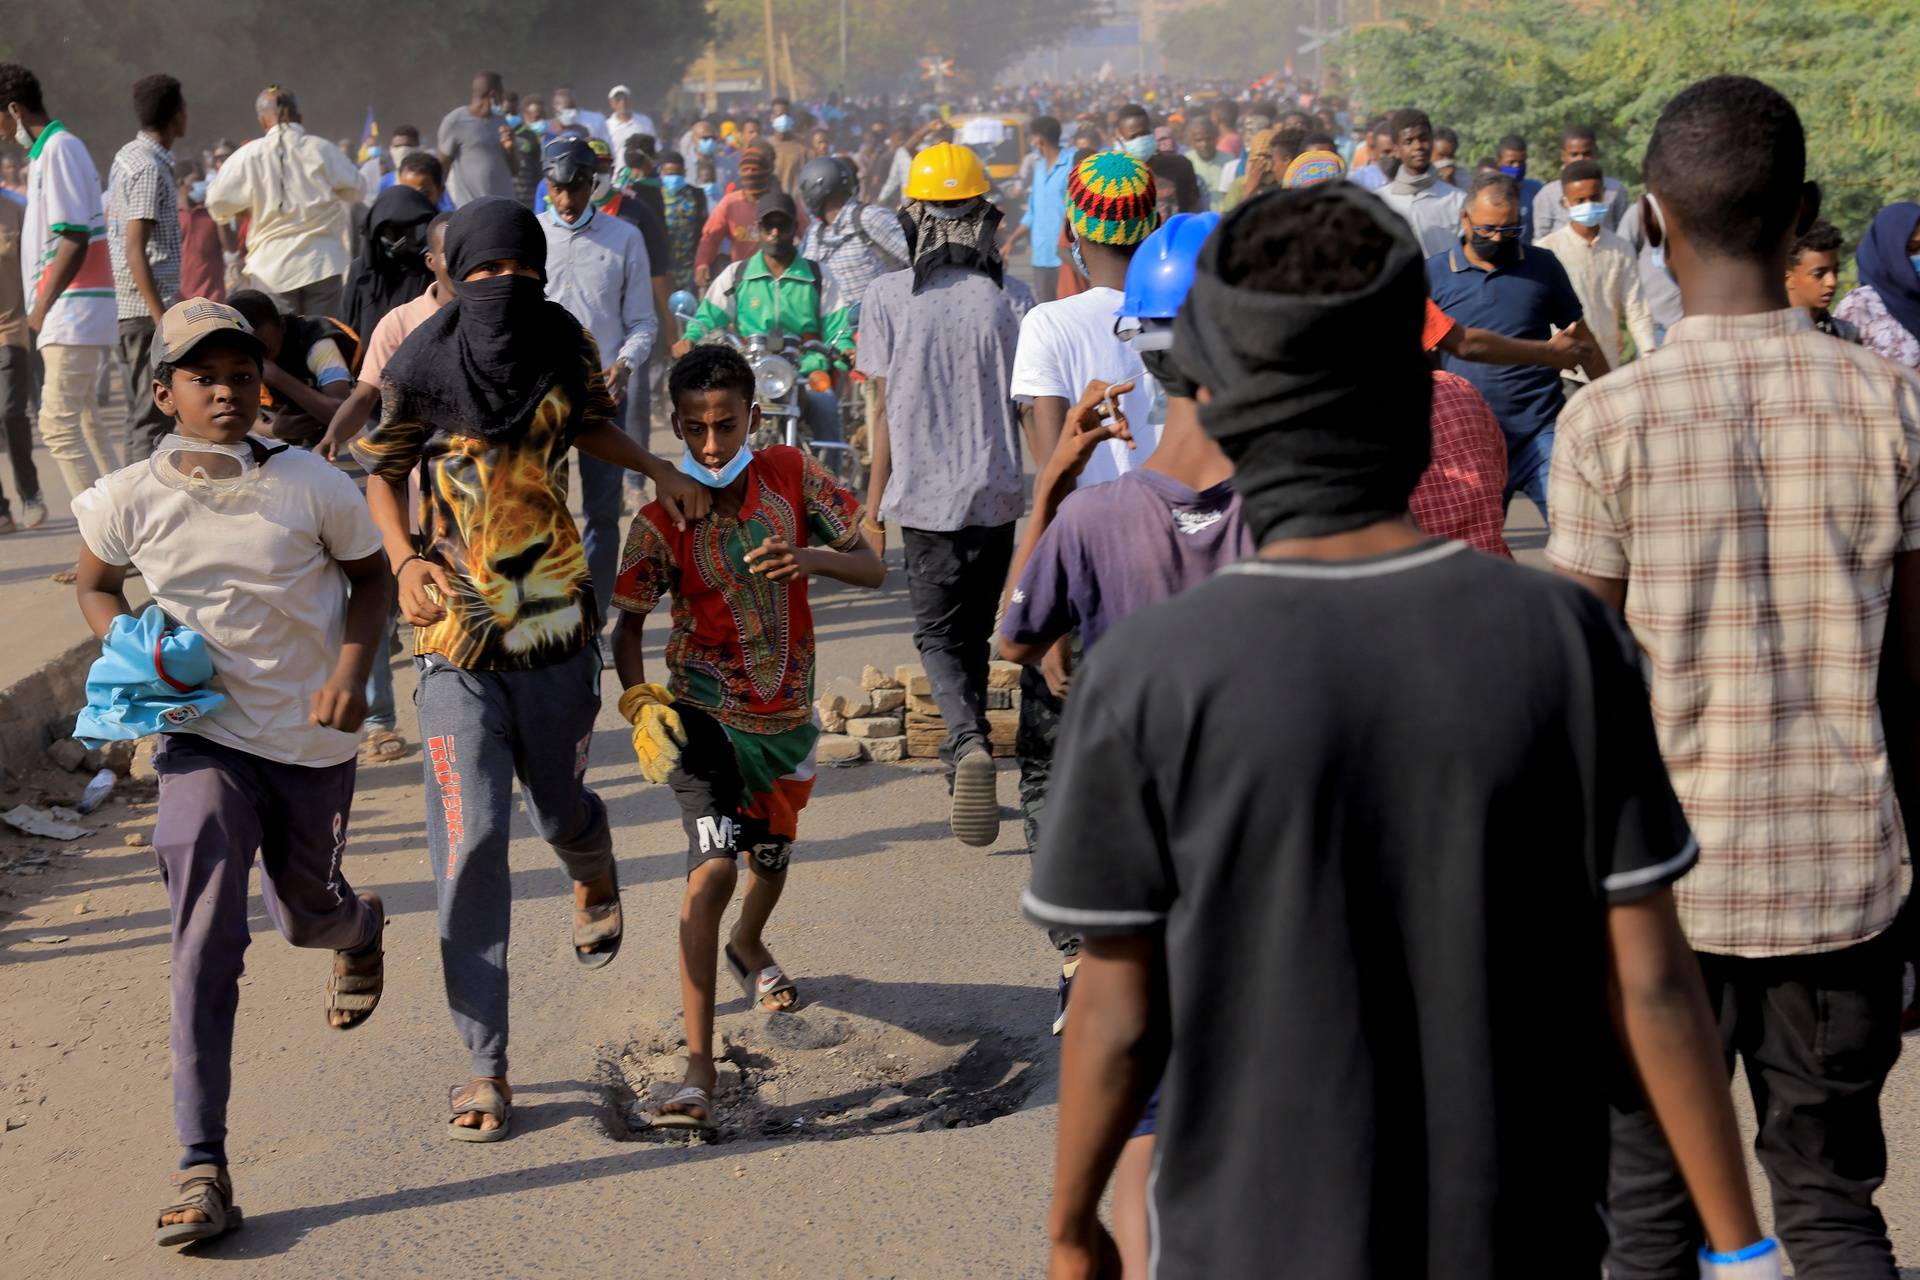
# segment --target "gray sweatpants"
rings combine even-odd
[[[261,892],[269,917],[282,935],[296,947],[353,950],[368,944],[378,923],[371,908],[359,900],[340,869],[356,772],[354,761],[318,768],[279,763],[191,734],[164,734],[154,763],[159,779],[158,812],[153,841],[171,913],[172,1079],[176,1128],[182,1147],[223,1164],[234,1030],[245,951],[249,943],[248,878],[257,851],[262,865]]]
[[[468,671],[435,654],[415,659],[420,676],[416,697],[426,779],[428,844],[438,893],[441,954],[449,1007],[476,1076],[505,1077],[508,1065],[508,946],[511,906],[508,854],[515,778],[519,779],[527,812],[535,833],[555,849],[573,882],[591,881],[606,873],[614,861],[605,805],[582,784],[601,695],[598,651],[590,647],[562,662],[527,671]]]

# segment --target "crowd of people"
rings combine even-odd
[[[1415,106],[1364,118],[1302,86],[1039,85],[942,109],[836,98],[653,120],[617,85],[604,114],[479,73],[427,146],[409,125],[355,159],[306,128],[291,90],[258,95],[259,138],[180,162],[189,112],[178,80],[147,76],[105,181],[26,67],[1,63],[0,96],[27,164],[0,172],[0,324],[0,390],[22,526],[44,522],[27,405],[73,497],[80,610],[110,652],[150,644],[122,590],[137,571],[175,633],[204,640],[220,700],[164,735],[156,850],[172,913],[173,1105],[182,1158],[156,1240],[191,1245],[237,1228],[225,1123],[251,864],[283,937],[330,953],[327,1024],[357,1029],[382,998],[384,905],[345,876],[355,762],[404,756],[386,646],[408,624],[446,1000],[472,1075],[449,1090],[446,1136],[476,1143],[511,1137],[507,853],[514,788],[572,883],[571,953],[589,971],[611,964],[624,938],[616,833],[584,774],[608,665],[642,777],[675,793],[688,845],[678,947],[687,1073],[648,1117],[661,1130],[715,1127],[717,968],[770,1018],[802,1001],[767,939],[815,779],[813,577],[877,588],[896,529],[917,645],[942,719],[951,834],[977,848],[1001,836],[988,704],[991,655],[1022,663],[1017,786],[1034,875],[1021,905],[1057,948],[1061,1078],[1050,1275],[1409,1275],[1609,1274],[1615,1278],[1896,1277],[1876,1192],[1887,1171],[1879,1098],[1907,1023],[1904,818],[1920,788],[1920,203],[1892,204],[1859,236],[1851,290],[1792,103],[1754,78],[1703,79],[1665,104],[1631,192],[1576,122],[1544,182],[1515,134],[1470,165],[1456,133]],[[733,337],[805,342],[802,445],[763,442],[761,388]],[[1727,1085],[1737,1061],[1753,1094],[1778,1241],[1760,1234]],[[1503,529],[1515,494],[1538,506],[1553,574],[1514,565]],[[821,461],[853,396],[871,459],[864,486]],[[124,370],[124,437],[101,430],[98,385],[112,361]],[[671,596],[664,672],[645,662],[645,621]],[[657,398],[678,458],[650,449]]]

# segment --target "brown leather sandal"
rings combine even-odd
[[[334,951],[331,977],[328,982],[325,1010],[329,1027],[336,1030],[350,1030],[364,1023],[378,1006],[384,988],[384,960],[383,939],[386,920],[383,902],[376,894],[364,892],[357,896],[373,908],[378,919],[373,951],[358,955],[349,951]],[[349,1014],[347,1021],[335,1024],[331,1016],[335,1011]]]
[[[447,1124],[448,1136],[452,1140],[470,1142],[492,1142],[502,1140],[509,1136],[511,1128],[512,1106],[505,1093],[492,1080],[476,1077],[463,1086],[455,1086],[450,1089],[449,1107],[452,1113]],[[488,1129],[460,1125],[456,1121],[469,1114],[494,1116],[500,1122],[496,1128]]]
[[[231,1181],[226,1167],[200,1163],[175,1174],[170,1179],[180,1198],[161,1210],[156,1219],[156,1244],[165,1247],[178,1247],[216,1238],[238,1229],[243,1223],[242,1210],[233,1202]],[[189,1210],[201,1212],[207,1221],[165,1224],[160,1220],[167,1215]]]
[[[573,909],[572,944],[577,962],[586,969],[603,967],[611,962],[620,949],[623,938],[623,919],[616,862],[610,869],[613,895],[611,900]]]

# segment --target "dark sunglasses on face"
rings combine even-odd
[[[1524,227],[1520,224],[1501,226],[1490,226],[1475,224],[1469,224],[1473,234],[1485,237],[1513,238],[1522,234]]]

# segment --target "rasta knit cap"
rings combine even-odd
[[[1345,174],[1345,165],[1337,153],[1323,150],[1314,150],[1302,153],[1289,164],[1285,172],[1282,185],[1289,189],[1305,188],[1340,179]]]
[[[1156,226],[1156,194],[1153,176],[1142,162],[1115,150],[1091,153],[1075,165],[1068,179],[1067,197],[1069,220],[1076,238],[1102,245],[1133,246],[1143,242]]]

